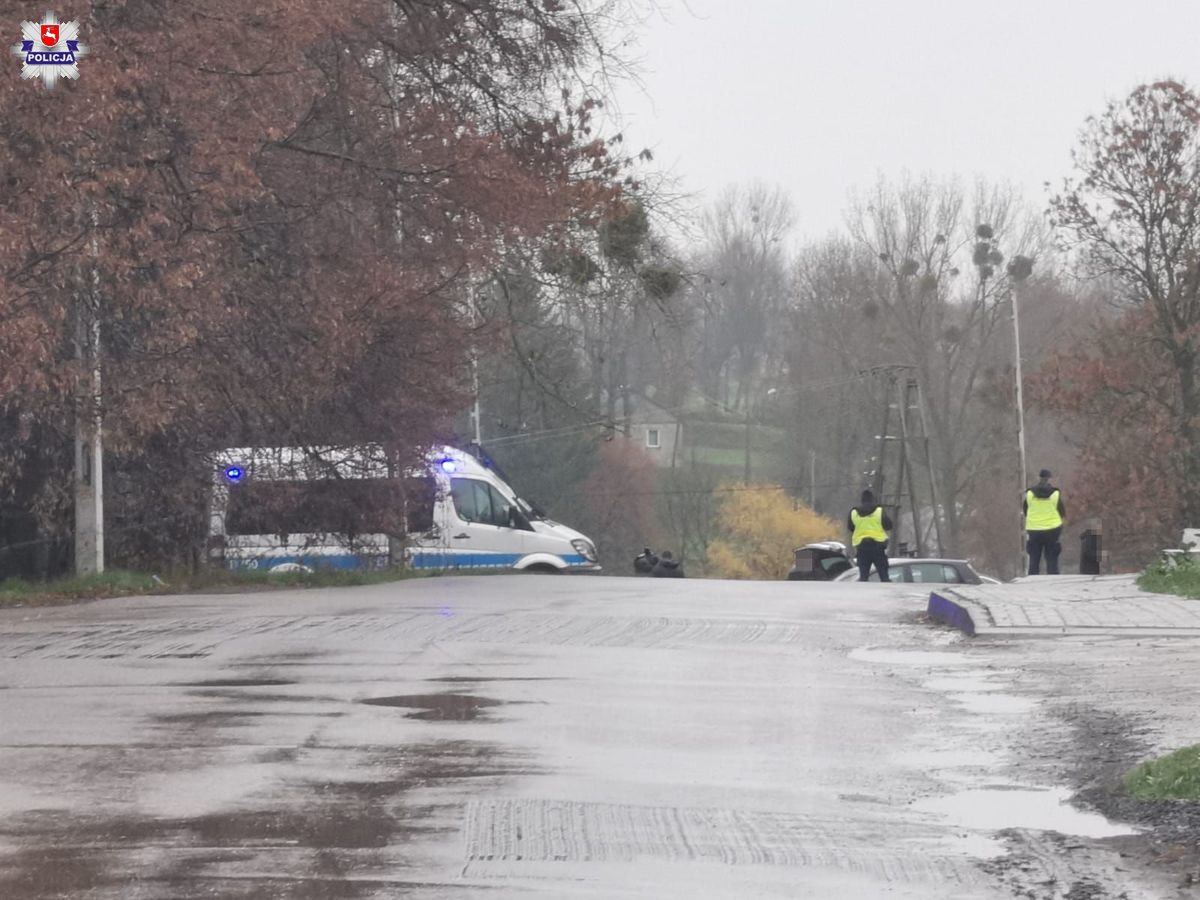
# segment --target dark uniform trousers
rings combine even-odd
[[[1041,560],[1044,554],[1046,562],[1046,574],[1051,575],[1060,574],[1059,561],[1062,547],[1059,540],[1062,529],[1061,527],[1047,530],[1027,532],[1027,550],[1029,557],[1028,575],[1040,575]]]
[[[859,571],[859,581],[867,581],[870,573],[871,566],[874,565],[882,582],[890,582],[888,559],[886,551],[886,543],[880,543],[870,538],[864,538],[856,548],[857,560]]]

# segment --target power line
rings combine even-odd
[[[604,428],[615,427],[607,420],[598,420],[590,422],[521,433],[491,438],[484,442],[485,446],[491,446],[497,444],[518,442],[526,440],[532,440],[552,436],[564,435],[569,433],[584,431],[591,428]]]
[[[497,444],[506,444],[583,431],[592,428],[614,429],[624,425],[630,420],[630,416],[621,416],[613,419],[600,419],[587,422],[501,436],[489,439],[484,443],[489,446]],[[837,387],[858,383],[870,378],[872,374],[864,372],[849,376],[835,378],[791,387],[795,392],[803,393],[827,390]],[[658,406],[662,411],[677,417],[687,416],[689,412],[688,407],[681,405],[674,407]],[[725,404],[707,396],[701,395],[703,399],[729,412],[734,413]],[[741,426],[743,422],[691,423],[686,422],[682,424],[734,424]]]
[[[810,485],[806,484],[779,484],[731,485],[722,487],[685,489],[654,489],[646,491],[606,491],[600,492],[606,497],[685,495],[705,495],[723,493],[766,491],[800,491],[808,489]],[[821,483],[814,486],[818,489],[848,487],[847,483],[843,481]],[[558,493],[556,497],[567,497],[584,493],[581,489],[575,488]]]

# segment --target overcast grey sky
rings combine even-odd
[[[709,199],[727,184],[758,179],[785,187],[796,205],[798,237],[819,237],[841,226],[848,190],[870,186],[880,173],[893,177],[904,171],[1009,180],[1043,206],[1046,180],[1056,185],[1070,169],[1070,152],[1084,118],[1141,82],[1168,75],[1200,83],[1200,4],[1192,0],[1042,0],[1013,0],[1000,4],[929,0],[685,0],[659,0],[663,11],[650,19],[635,51],[642,61],[643,89],[625,84],[618,95],[628,150],[653,149],[657,166],[680,178],[680,187]]]

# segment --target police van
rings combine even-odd
[[[276,572],[405,566],[420,570],[517,570],[527,572],[594,572],[600,570],[594,543],[581,533],[548,518],[520,498],[496,470],[467,452],[443,446],[430,453],[423,468],[398,474],[381,446],[351,448],[230,448],[215,455],[209,519],[209,558],[228,567]]]

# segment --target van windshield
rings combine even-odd
[[[226,518],[226,533],[231,535],[282,534],[334,534],[338,535],[393,534],[428,531],[433,525],[433,510],[436,488],[431,478],[417,478],[406,481],[391,479],[357,479],[290,481],[250,481],[230,487]]]

